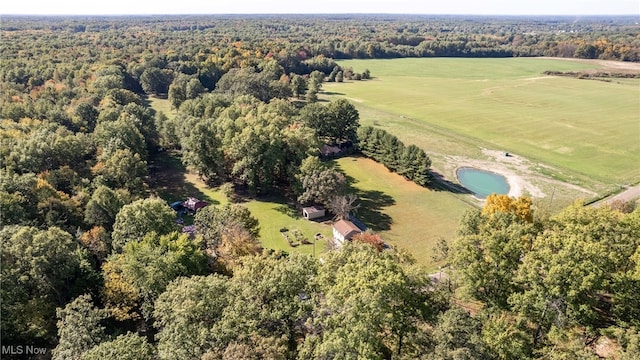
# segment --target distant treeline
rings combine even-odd
[[[640,78],[640,74],[634,73],[626,73],[604,72],[599,71],[595,72],[591,72],[569,71],[565,72],[559,71],[545,71],[544,74],[546,75],[557,76],[572,77],[582,79],[591,79],[614,78]]]
[[[96,50],[104,46],[121,49],[123,45],[139,43],[147,47],[174,48],[177,43],[189,47],[204,55],[229,46],[238,46],[238,50],[251,49],[275,55],[282,49],[288,49],[304,59],[319,55],[336,59],[354,58],[443,57],[492,57],[551,56],[632,61],[640,61],[639,16],[549,17],[418,16],[414,15],[268,15],[225,16],[96,17],[3,17],[3,32],[35,30],[41,35],[50,32],[65,32],[67,38],[82,34],[91,34],[90,41],[95,42]]]
[[[406,146],[395,136],[381,129],[368,126],[358,128],[358,140],[360,151],[365,155],[384,165],[390,170],[399,174],[421,186],[427,186],[430,181],[430,174],[429,169],[431,165],[431,161],[425,151],[415,145]]]

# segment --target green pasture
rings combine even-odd
[[[473,208],[463,202],[456,196],[446,191],[436,191],[421,187],[388,170],[382,165],[372,160],[358,157],[347,157],[337,160],[337,165],[347,176],[359,199],[360,208],[356,210],[356,215],[362,222],[373,230],[381,234],[384,239],[394,246],[408,251],[422,264],[434,269],[435,265],[431,259],[432,251],[438,239],[443,238],[448,241],[453,240],[461,217],[465,210]]]
[[[450,154],[474,152],[474,145],[511,152],[559,169],[563,174],[561,178],[572,181],[579,177],[588,186],[589,179],[611,184],[640,182],[638,158],[640,151],[640,78],[609,82],[542,75],[545,70],[570,71],[589,69],[595,65],[571,61],[533,58],[479,59],[445,58],[418,59],[370,60],[351,60],[339,62],[342,67],[352,67],[357,73],[369,68],[373,80],[323,84],[323,89],[331,96],[342,96],[351,100],[361,111],[361,121],[384,127],[404,141],[422,146],[429,152]],[[375,114],[377,110],[390,115],[393,123],[386,123],[385,115],[372,121],[367,119],[368,113]],[[430,133],[442,134],[435,143],[422,144],[422,137],[433,138]]]

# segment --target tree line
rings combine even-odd
[[[429,185],[431,177],[430,172],[431,161],[425,151],[415,145],[410,145],[406,146],[395,136],[382,129],[369,126],[365,126],[358,129],[358,146],[362,154],[375,160],[383,164],[390,170],[399,174],[421,186],[425,186]]]
[[[192,41],[205,53],[212,50],[201,40],[214,39],[217,44],[250,44],[252,48],[260,48],[263,54],[275,54],[285,48],[309,58],[319,55],[330,58],[382,58],[442,56],[473,57],[551,56],[638,61],[637,18],[633,16],[583,16],[579,17],[545,16],[524,17],[405,15],[291,15],[286,18],[268,15],[256,16],[203,15],[199,16],[158,16],[150,18],[104,17],[47,18],[5,17],[3,28],[12,35],[25,29],[32,28],[42,32],[58,32],[66,38],[82,37],[88,34],[100,35],[99,45],[112,46],[125,41],[133,46],[141,39],[146,46],[161,47],[165,44],[184,46],[184,41]],[[116,34],[127,30],[133,26],[138,31],[133,39],[120,39]],[[162,40],[159,44],[149,43],[148,32]],[[286,67],[288,71],[298,72],[305,64],[297,62],[298,70]],[[91,54],[98,55],[95,49]]]
[[[26,226],[6,226],[0,233],[3,243],[3,306],[13,311],[3,312],[3,341],[32,341],[42,335],[48,322],[57,336],[53,359],[88,358],[115,356],[138,359],[332,358],[339,357],[381,359],[472,359],[598,358],[597,349],[588,344],[603,339],[614,339],[616,357],[623,359],[637,359],[640,340],[638,309],[640,210],[586,207],[578,202],[552,217],[536,216],[530,199],[492,195],[483,209],[466,212],[451,247],[441,244],[437,253],[452,266],[437,284],[405,253],[372,246],[366,241],[345,245],[341,250],[326,253],[321,261],[308,255],[261,252],[255,237],[259,224],[241,205],[210,206],[197,213],[195,222],[202,230],[194,237],[176,232],[172,210],[161,200],[145,199],[123,206],[113,223],[112,250],[103,262],[101,276],[91,267],[93,247],[84,247],[69,234],[55,227],[44,230]],[[53,309],[44,305],[51,299],[57,304],[57,325],[47,316]],[[459,306],[470,300],[484,304],[471,312]],[[89,290],[100,277],[105,280],[100,291]],[[219,254],[213,264],[209,256],[213,251]]]

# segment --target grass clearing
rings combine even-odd
[[[356,213],[357,217],[373,230],[380,233],[382,237],[392,245],[409,251],[420,263],[432,269],[437,268],[431,259],[433,248],[440,237],[449,241],[453,240],[460,218],[465,211],[472,208],[455,195],[445,191],[436,191],[421,187],[388,170],[382,165],[372,160],[359,157],[347,157],[336,160],[337,164],[350,180],[352,188],[357,192],[361,206]]]
[[[369,159],[357,157],[347,157],[336,160],[336,164],[347,176],[351,183],[352,189],[358,194],[361,207],[356,215],[373,230],[380,233],[386,241],[397,247],[407,250],[422,264],[433,270],[437,267],[431,260],[431,254],[436,241],[440,238],[453,239],[460,217],[465,210],[472,208],[457,196],[445,191],[434,191],[419,186],[388,170],[384,166]],[[267,197],[247,200],[239,204],[247,207],[260,223],[260,237],[263,247],[288,252],[296,252],[319,255],[327,249],[327,241],[332,235],[332,227],[329,222],[317,222],[304,219],[299,210],[286,203],[283,196],[275,195]],[[153,160],[158,169],[153,172],[151,185],[156,195],[168,202],[185,199],[191,195],[206,201],[216,207],[229,202],[219,189],[209,187],[196,175],[188,172],[181,163],[177,153],[160,153]],[[290,232],[298,230],[312,243],[291,247],[280,232],[280,228],[287,228]],[[316,233],[321,233],[325,239],[312,244]]]
[[[407,143],[415,143],[429,152],[472,155],[479,146],[516,153],[529,159],[561,169],[563,179],[601,191],[596,183],[601,182],[611,185],[639,182],[640,178],[637,156],[640,151],[640,102],[640,79],[628,79],[618,82],[607,82],[541,75],[544,70],[571,71],[591,69],[595,65],[572,61],[529,58],[479,59],[423,58],[418,59],[370,60],[355,60],[341,61],[340,65],[351,67],[356,71],[370,70],[375,79],[368,81],[323,84],[324,89],[334,96],[342,96],[351,100],[361,111],[362,124],[370,123],[383,127]],[[368,120],[367,116],[378,111],[382,112],[378,119]]]
[[[189,197],[195,197],[214,205],[219,205],[228,203],[222,192],[211,189],[194,174],[189,172],[182,163],[178,152],[162,152],[154,155],[150,162],[151,168],[149,179],[149,184],[153,194],[170,203],[181,200],[185,200]]]
[[[332,228],[330,224],[305,220],[297,210],[286,204],[284,197],[278,196],[272,196],[264,198],[253,199],[239,203],[247,208],[260,222],[260,237],[263,247],[288,252],[298,252],[318,255],[327,249],[327,241],[332,235]],[[214,206],[220,206],[228,203],[227,199],[219,188],[211,188],[196,175],[188,171],[181,162],[179,153],[173,152],[164,152],[156,155],[153,160],[153,169],[150,175],[150,186],[154,194],[169,203],[191,197],[195,197],[205,201]],[[280,228],[286,228],[291,232],[298,229],[312,244],[302,244],[295,247],[290,246],[280,232]],[[319,240],[314,244],[314,235],[320,233],[324,236],[324,240]],[[185,223],[191,223],[192,218],[185,218]]]
[[[153,96],[149,96],[146,100],[150,104],[148,105],[157,112],[161,112],[165,114],[169,119],[173,119],[177,115],[177,111],[173,109],[169,100],[165,98],[161,98]]]

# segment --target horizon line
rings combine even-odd
[[[396,13],[376,12],[368,13],[364,12],[326,13],[296,13],[292,12],[278,13],[272,13],[66,13],[55,14],[39,13],[0,13],[0,16],[33,16],[56,17],[62,17],[67,16],[71,17],[80,16],[115,16],[113,17],[122,16],[227,16],[231,15],[238,16],[265,16],[272,15],[276,16],[307,15],[305,16],[324,15],[356,15],[407,16],[477,16],[481,17],[500,16],[511,16],[524,17],[529,16],[533,17],[542,16],[571,17],[577,16],[594,17],[620,16],[635,17],[640,18],[640,14],[617,13],[601,14],[592,14],[584,13],[566,14],[540,13],[536,14],[508,13],[485,14],[469,13]]]

